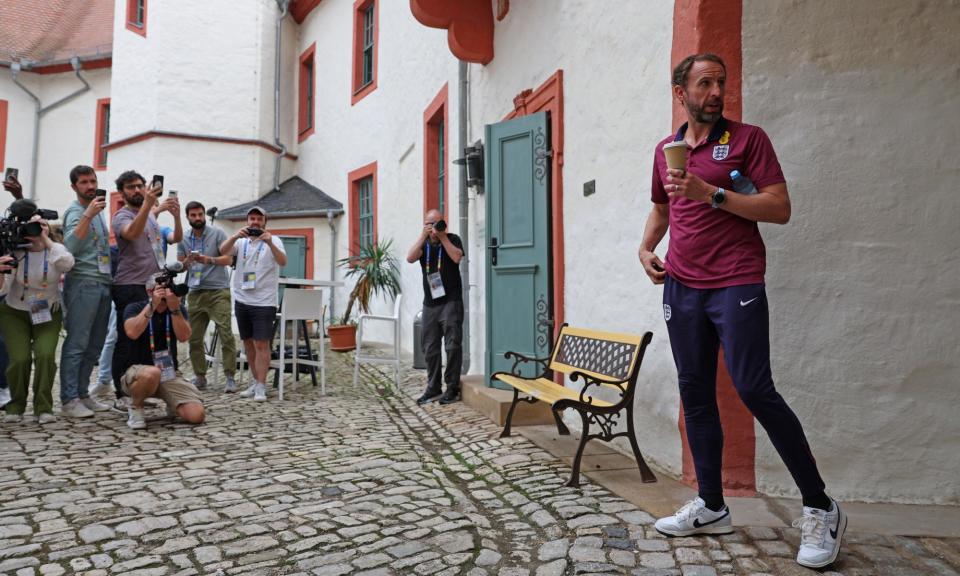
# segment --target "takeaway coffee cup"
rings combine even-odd
[[[687,146],[684,141],[667,143],[663,146],[663,150],[668,168],[680,170],[685,170],[687,157]]]

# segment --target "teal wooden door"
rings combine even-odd
[[[301,279],[306,277],[306,267],[307,249],[306,238],[299,236],[280,236],[287,258],[287,264],[280,269],[280,276],[287,278],[299,278]],[[279,295],[282,301],[284,287],[279,287]]]
[[[547,150],[549,140],[547,112],[486,126],[485,188],[487,192],[486,233],[487,250],[486,285],[486,367],[487,381],[492,373],[510,369],[513,363],[503,358],[506,351],[516,351],[528,356],[543,357],[549,353],[551,336],[548,318],[552,309],[549,230],[549,154]],[[528,365],[523,372],[524,376],[534,375],[535,367]]]

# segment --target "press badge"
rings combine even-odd
[[[188,276],[188,280],[187,284],[189,288],[196,288],[200,286],[201,279],[202,275],[202,269],[196,267],[191,270]]]
[[[43,298],[35,298],[30,299],[30,312],[31,322],[33,325],[37,325],[52,321],[52,315],[49,302]]]
[[[241,288],[247,290],[255,288],[256,276],[256,272],[244,272],[242,277],[242,281]]]
[[[176,378],[176,373],[173,359],[168,350],[162,350],[160,351],[155,351],[153,354],[154,365],[161,370],[161,382],[166,382]]]
[[[431,298],[435,300],[445,296],[445,291],[440,272],[434,272],[427,276],[429,288],[430,288]]]
[[[111,273],[111,267],[109,254],[100,253],[97,258],[98,264],[98,269],[100,273],[109,274]]]

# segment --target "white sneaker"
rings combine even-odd
[[[803,507],[803,517],[794,521],[792,526],[801,528],[801,542],[796,561],[801,565],[810,568],[822,568],[834,562],[838,554],[843,534],[847,524],[847,516],[842,511],[836,501],[831,499],[832,507],[830,511],[807,507]]]
[[[102,403],[98,401],[91,395],[86,398],[81,398],[80,401],[86,408],[94,412],[101,412],[110,410],[110,406],[106,404]]]
[[[733,532],[731,515],[729,509],[726,505],[719,511],[715,512],[707,508],[703,499],[698,497],[682,506],[673,516],[658,519],[655,524],[655,529],[662,534],[670,536],[687,536],[699,534],[728,534]]]
[[[3,423],[18,423],[22,421],[22,414],[17,414],[5,413],[3,417]]]
[[[113,409],[122,413],[128,411],[131,406],[131,399],[126,396],[118,398],[114,401]]]
[[[86,418],[94,416],[94,412],[90,409],[78,398],[75,398],[66,403],[62,408],[61,412],[63,416],[71,418]]]
[[[239,394],[240,397],[246,398],[250,398],[254,396],[256,388],[258,384],[255,380],[249,387]]]
[[[43,425],[50,424],[56,422],[57,418],[53,413],[47,412],[39,414],[37,418],[38,424]]]
[[[131,406],[128,410],[128,415],[127,426],[132,429],[137,430],[141,430],[147,427],[143,412],[141,409],[136,409]]]
[[[259,383],[256,387],[254,393],[253,399],[257,402],[263,402],[267,401],[267,398],[265,384]]]
[[[88,393],[90,397],[96,397],[101,396],[106,397],[113,389],[112,382],[94,382],[88,389]]]
[[[226,379],[224,390],[225,393],[232,393],[236,392],[237,388],[235,378],[232,376],[227,376]]]
[[[2,407],[9,403],[11,399],[11,395],[9,389],[10,388],[0,388],[0,407]]]

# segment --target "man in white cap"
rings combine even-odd
[[[232,282],[238,328],[254,381],[240,396],[247,398],[252,396],[255,401],[267,401],[265,383],[271,357],[270,345],[272,340],[278,303],[279,271],[286,264],[287,258],[281,241],[265,229],[268,213],[257,205],[247,211],[247,225],[221,244],[220,253],[236,256],[236,268]]]

